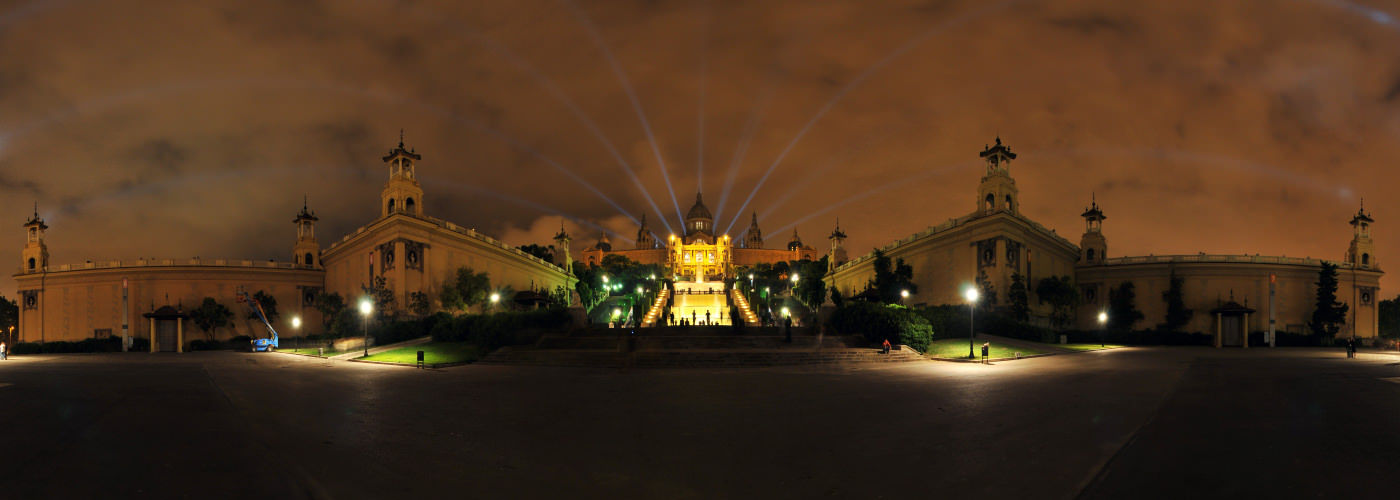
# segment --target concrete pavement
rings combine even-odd
[[[451,495],[503,498],[894,498],[963,495],[991,498],[1136,498],[1314,496],[1389,496],[1388,470],[1400,469],[1400,438],[1387,430],[1400,408],[1400,372],[1393,357],[1345,359],[1340,350],[1290,349],[1128,348],[996,363],[731,369],[614,370],[471,365],[437,370],[415,370],[304,357],[231,352],[22,356],[0,364],[0,415],[7,437],[0,454],[7,498],[180,497],[221,498],[373,498]],[[1358,472],[1342,480],[1339,469]]]

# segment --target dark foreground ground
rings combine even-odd
[[[1340,350],[1162,348],[1114,350],[981,365],[933,362],[864,368],[620,371],[488,366],[417,370],[271,354],[233,353],[26,356],[0,362],[0,498],[667,498],[1178,498],[1391,497],[1400,482],[1400,382],[1394,356],[1344,360]]]

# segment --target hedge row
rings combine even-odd
[[[488,351],[504,346],[525,344],[535,341],[540,329],[556,329],[568,324],[571,320],[566,308],[550,308],[528,311],[507,311],[490,314],[466,315],[441,318],[429,330],[434,341],[463,341],[470,342]]]
[[[17,354],[66,353],[121,352],[122,348],[122,337],[108,337],[106,338],[91,338],[73,342],[67,341],[56,341],[40,343],[32,342],[18,343],[9,347],[10,353]],[[134,338],[132,352],[149,352],[150,344],[148,339],[140,338]]]
[[[886,340],[899,344],[903,344],[921,352],[926,351],[934,336],[934,332],[928,320],[917,312],[911,309],[896,305],[884,305],[867,302],[854,302],[836,310],[833,315],[832,324],[836,331],[845,334],[862,334],[869,343],[880,345]]]

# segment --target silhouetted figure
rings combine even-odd
[[[790,316],[785,319],[784,331],[785,329],[785,342],[790,343],[792,342],[792,320]]]

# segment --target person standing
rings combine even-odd
[[[8,358],[7,348],[6,344],[2,341],[0,341],[0,360],[7,360]]]

